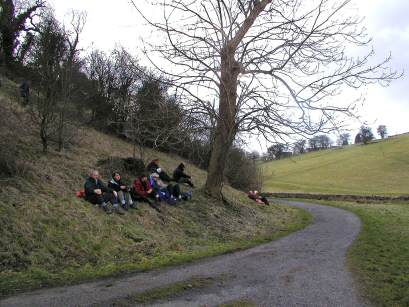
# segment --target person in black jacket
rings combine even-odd
[[[130,190],[128,186],[122,182],[120,174],[116,172],[112,174],[112,178],[108,183],[108,187],[113,190],[117,192],[118,198],[121,203],[122,207],[124,210],[128,210],[128,208],[132,208],[136,209],[136,205],[134,203],[130,194]]]
[[[85,194],[85,199],[93,204],[99,205],[101,207],[109,214],[112,212],[107,205],[107,202],[110,202],[113,206],[114,211],[119,214],[123,214],[123,212],[119,210],[118,201],[116,192],[106,187],[104,183],[100,179],[99,171],[93,170],[90,173],[89,177],[86,181],[84,186]]]
[[[146,170],[151,174],[155,173],[159,174],[160,179],[161,179],[167,182],[170,182],[172,179],[159,165],[160,160],[157,158],[155,158],[147,165]]]
[[[184,171],[185,169],[185,165],[182,163],[180,163],[178,167],[174,170],[173,175],[174,181],[178,182],[179,183],[185,183],[192,187],[193,189],[194,185],[191,180],[191,176],[187,175]]]
[[[159,160],[160,159],[156,158],[154,159],[150,162],[148,164],[146,168],[146,169],[149,173],[153,173],[157,172],[157,170],[159,167]]]

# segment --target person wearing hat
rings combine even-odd
[[[165,181],[170,182],[172,179],[159,165],[160,160],[158,158],[154,158],[147,166],[146,169],[150,174],[157,173],[161,179]]]
[[[185,169],[185,165],[182,163],[181,162],[175,170],[174,169],[173,176],[174,180],[178,183],[185,183],[189,185],[190,187],[194,188],[194,185],[191,180],[191,176],[186,174],[184,171]]]

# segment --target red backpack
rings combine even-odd
[[[79,190],[81,191],[76,192],[76,196],[79,198],[85,198],[85,190],[83,189]]]

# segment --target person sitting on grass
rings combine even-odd
[[[264,197],[259,195],[258,191],[249,191],[248,196],[251,199],[255,201],[259,204],[262,204],[269,205],[269,204],[268,200]]]
[[[147,165],[146,170],[150,173],[148,174],[158,173],[160,177],[162,180],[170,182],[172,179],[159,165],[160,160],[157,158],[155,158]]]
[[[114,191],[106,187],[106,185],[101,181],[99,172],[96,170],[91,170],[89,177],[86,181],[84,185],[85,195],[85,199],[93,204],[100,206],[107,214],[111,214],[112,212],[110,208],[108,207],[107,203],[109,202],[113,205],[113,209],[116,213],[121,215],[124,214],[119,208],[118,203],[117,193]]]
[[[178,200],[182,198],[181,197],[180,188],[178,184],[173,185],[169,183],[165,183],[161,178],[160,180],[160,175],[157,173],[153,173],[150,177],[150,183],[152,187],[159,196],[160,200],[164,200],[170,204],[176,204],[177,199]]]
[[[159,203],[158,204],[159,195],[155,192],[150,183],[147,176],[143,175],[134,180],[134,188],[132,192],[132,196],[134,200],[146,202],[153,208],[159,212],[160,212]]]
[[[124,210],[128,210],[130,208],[136,209],[136,203],[135,205],[130,194],[130,190],[127,185],[122,182],[120,174],[118,172],[114,172],[112,175],[112,179],[108,182],[108,187],[114,191],[117,192],[118,198],[121,203],[122,207]]]
[[[185,165],[182,163],[181,162],[175,170],[174,169],[173,175],[174,181],[176,181],[178,183],[185,183],[189,185],[190,187],[194,188],[194,185],[191,180],[191,176],[186,174],[184,171],[185,169]]]

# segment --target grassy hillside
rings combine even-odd
[[[42,155],[36,127],[30,125],[26,111],[17,103],[15,96],[17,89],[16,84],[4,79],[0,92],[0,115],[8,120],[0,120],[0,139],[4,144],[0,148],[0,166],[12,164],[16,177],[0,171],[0,296],[39,287],[63,284],[135,270],[141,270],[188,261],[247,247],[282,236],[305,226],[310,220],[304,211],[276,206],[263,207],[249,201],[245,195],[228,187],[223,188],[229,203],[218,202],[207,198],[202,191],[206,173],[186,162],[187,172],[191,173],[198,187],[193,193],[193,200],[174,207],[165,205],[161,214],[144,204],[123,216],[107,215],[101,210],[75,197],[75,192],[81,188],[88,171],[110,156],[127,157],[132,156],[132,146],[126,142],[85,127],[79,128],[75,139],[76,145],[61,153],[52,151],[46,156]],[[180,162],[181,158],[147,150],[147,158],[159,157],[164,168],[170,173]],[[101,171],[105,180],[113,170],[102,166]],[[129,179],[134,174],[126,174]]]
[[[354,145],[341,148],[309,153],[289,159],[285,159],[261,164],[265,180],[264,190],[271,192],[298,192],[321,193],[393,195],[409,195],[409,135],[402,135],[367,145]]]

